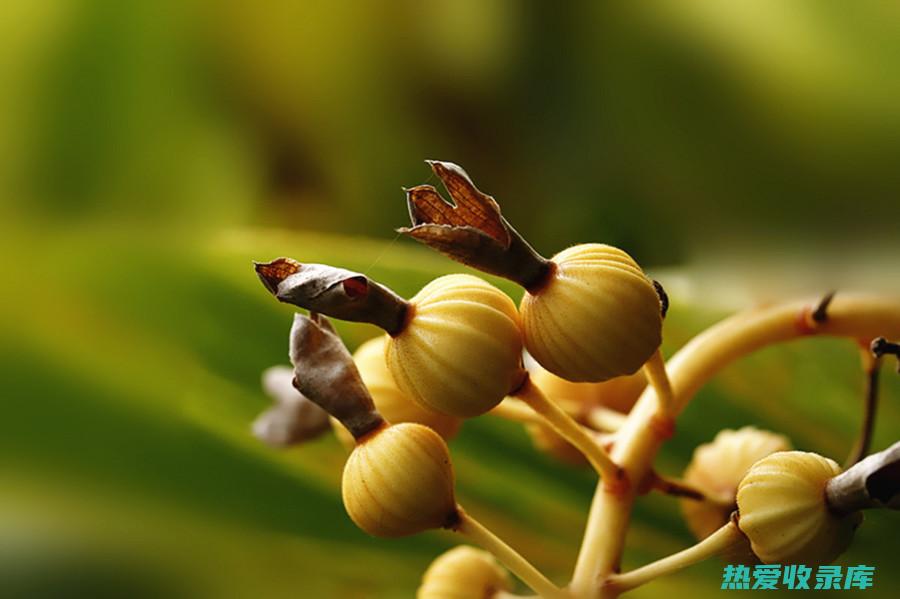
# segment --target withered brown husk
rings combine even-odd
[[[536,252],[504,218],[496,201],[478,189],[463,169],[454,163],[437,161],[426,161],[444,185],[454,203],[446,202],[432,185],[420,185],[406,190],[408,207],[412,226],[397,230],[457,261],[480,270],[509,279],[528,289],[538,288],[552,272],[552,264]]]
[[[877,508],[900,509],[900,441],[887,449],[869,456],[830,480],[826,486],[826,498],[831,509],[840,514],[850,513],[862,509]]]
[[[255,269],[264,286],[280,301],[343,320],[372,323],[394,336],[403,329],[409,304],[388,288],[359,273],[322,264],[302,264],[289,258],[280,258],[268,263],[255,263]]]
[[[252,430],[255,436],[267,444],[277,447],[286,447],[316,438],[330,428],[328,413],[293,387],[294,369],[287,366],[274,366],[263,372],[262,385],[265,391],[274,401],[274,405],[263,413],[254,421]]]
[[[314,313],[309,316],[296,313],[291,331],[290,357],[294,368],[293,384],[296,389],[342,423],[356,439],[384,425],[384,421],[376,409],[368,390],[363,382],[350,353],[328,320],[324,316]]]

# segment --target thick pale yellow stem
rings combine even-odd
[[[524,402],[519,399],[507,397],[499,404],[490,410],[488,414],[494,416],[522,423],[543,423],[543,418]]]
[[[614,432],[620,428],[626,419],[626,415],[611,409],[604,406],[595,406],[590,409],[586,416],[587,423],[593,428],[599,431],[610,432]]]
[[[689,548],[644,566],[623,574],[613,574],[606,579],[605,583],[604,596],[614,596],[647,583],[659,577],[667,575],[699,562],[720,554],[746,541],[746,537],[742,534],[733,520],[728,523],[706,538]]]
[[[643,368],[645,374],[648,380],[655,391],[660,405],[661,414],[670,415],[674,408],[674,401],[672,389],[666,369],[665,363],[659,350],[657,350],[646,363]]]
[[[483,525],[464,512],[463,508],[458,508],[460,520],[453,530],[465,536],[473,542],[490,552],[508,569],[542,597],[550,599],[571,599],[571,595],[553,583],[522,556]]]
[[[544,395],[542,391],[527,378],[522,386],[516,391],[515,396],[526,403],[539,414],[564,438],[584,454],[597,472],[605,479],[607,486],[621,486],[622,481],[621,470],[610,458],[609,454],[568,414]]]
[[[900,336],[900,298],[861,296],[843,296],[839,294],[817,318],[813,317],[817,302],[796,302],[746,312],[720,322],[691,340],[666,364],[672,388],[672,414],[680,413],[699,388],[726,365],[741,357],[768,345],[811,335],[841,336],[867,340],[879,336]],[[632,490],[622,494],[610,494],[599,484],[588,517],[585,535],[570,588],[578,596],[592,597],[599,593],[604,580],[611,576],[619,565],[634,494]],[[624,468],[629,479],[639,481],[648,473],[664,438],[658,425],[663,415],[659,411],[660,402],[655,387],[651,386],[645,390],[620,430],[611,457]]]

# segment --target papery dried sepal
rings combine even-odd
[[[845,513],[863,509],[877,508],[900,509],[900,441],[887,449],[869,456],[829,481],[826,487],[826,496],[832,509],[840,513]]]
[[[463,264],[512,280],[527,288],[533,288],[547,277],[552,265],[535,251],[504,218],[496,201],[490,196],[480,191],[461,167],[450,162],[427,161],[446,189],[454,203],[446,202],[432,185],[420,185],[406,190],[408,207],[413,227],[397,229],[401,232]]]
[[[280,301],[343,320],[372,323],[391,334],[396,334],[403,329],[408,303],[388,288],[359,273],[322,264],[300,263],[289,258],[279,258],[269,263],[255,263],[255,269],[264,286]]]
[[[252,428],[254,435],[267,444],[277,447],[286,447],[316,438],[330,428],[329,414],[293,387],[294,370],[289,366],[274,366],[263,372],[262,385],[265,391],[275,402],[273,406],[264,412],[254,421]]]
[[[293,384],[296,389],[338,420],[358,439],[383,425],[384,421],[376,409],[349,352],[329,321],[324,316],[313,313],[310,317],[296,313],[291,331],[290,359],[294,366]]]

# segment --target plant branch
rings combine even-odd
[[[869,452],[873,433],[878,401],[878,392],[879,374],[881,362],[881,356],[875,355],[869,347],[861,348],[861,359],[865,376],[865,391],[861,429],[858,437],[844,464],[844,470],[862,460]]]
[[[587,413],[585,418],[589,426],[599,431],[608,432],[614,432],[620,428],[626,419],[626,415],[619,412],[603,406],[593,406]]]
[[[457,506],[459,520],[452,529],[465,536],[473,542],[492,553],[502,564],[542,597],[550,599],[562,599],[571,597],[568,593],[554,584],[521,555],[487,528],[466,513],[462,508]]]
[[[544,419],[538,414],[527,404],[520,399],[512,397],[507,397],[499,404],[490,410],[487,414],[513,421],[523,423],[543,423]]]
[[[715,532],[693,546],[672,555],[623,574],[613,574],[606,579],[604,591],[607,596],[614,596],[642,585],[662,576],[668,575],[722,553],[735,546],[746,541],[746,537],[740,531],[733,516],[731,520]]]
[[[539,388],[531,382],[530,377],[526,377],[525,381],[513,395],[526,403],[546,420],[561,436],[572,444],[584,454],[601,477],[608,488],[621,488],[626,481],[622,469],[613,462],[607,452],[569,415],[553,402],[547,398]]]
[[[694,486],[682,480],[665,476],[653,471],[648,475],[650,478],[648,490],[654,490],[672,496],[693,499],[699,501],[715,501],[715,499],[707,497],[703,492]]]
[[[644,372],[648,380],[655,390],[660,404],[660,409],[663,414],[668,415],[672,413],[674,402],[672,390],[665,364],[660,351],[658,348],[643,367]]]

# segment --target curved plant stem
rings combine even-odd
[[[626,573],[610,575],[605,581],[604,596],[614,596],[647,583],[659,577],[667,575],[704,560],[722,553],[733,547],[746,542],[746,538],[732,519],[712,534],[696,544],[684,550]]]
[[[587,424],[598,431],[609,432],[614,432],[620,428],[626,419],[626,415],[604,406],[593,406],[587,414],[586,417]]]
[[[882,358],[873,354],[869,347],[860,347],[861,360],[866,380],[862,422],[859,435],[844,464],[844,470],[860,461],[868,454],[870,447],[873,433],[878,401],[879,372]]]
[[[660,405],[660,411],[666,415],[671,415],[674,408],[674,401],[672,389],[663,358],[658,348],[644,366],[643,369],[646,376],[651,385],[654,389]]]
[[[488,414],[494,416],[522,423],[543,423],[543,418],[524,402],[518,398],[507,397],[499,404],[490,410]]]
[[[611,459],[608,453],[570,416],[553,402],[546,397],[543,392],[527,377],[521,387],[515,392],[515,396],[526,403],[539,414],[565,439],[582,452],[605,482],[607,487],[612,486],[620,488],[623,482],[622,471]]]
[[[665,476],[654,472],[649,475],[653,477],[651,484],[652,489],[665,494],[702,501],[718,502],[715,498],[709,498],[699,489],[692,485],[682,480]]]
[[[550,599],[562,599],[571,597],[568,593],[558,587],[548,579],[528,561],[483,525],[466,513],[462,508],[458,507],[459,521],[453,529],[491,553],[506,567],[542,597]]]
[[[858,339],[870,339],[880,336],[900,336],[900,299],[880,297],[838,296],[830,304],[794,302],[742,313],[718,323],[690,341],[668,363],[673,399],[672,415],[678,415],[701,386],[724,367],[739,358],[765,346],[811,335],[843,336]],[[590,509],[584,538],[570,587],[576,596],[594,597],[604,581],[618,569],[635,493],[633,488],[618,494],[610,493],[599,484]],[[659,427],[653,424],[664,416],[659,413],[660,402],[652,385],[646,389],[618,433],[611,457],[624,468],[629,480],[641,480],[646,476],[665,437],[659,434]]]

